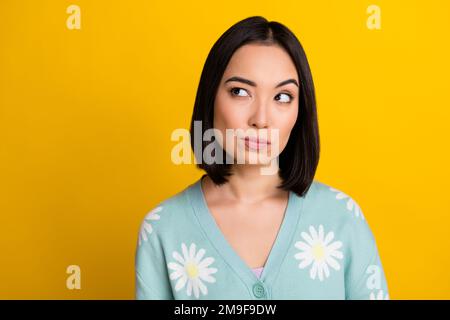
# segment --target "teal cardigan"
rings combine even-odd
[[[161,202],[151,209],[142,221],[136,246],[135,263],[136,299],[206,299],[210,300],[263,299],[378,299],[389,299],[386,279],[374,236],[360,207],[354,199],[341,191],[315,180],[303,198],[291,191],[282,223],[263,270],[259,279],[229,244],[209,211],[200,183],[204,176],[183,190]]]

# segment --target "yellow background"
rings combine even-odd
[[[172,131],[177,128],[188,128],[200,74],[209,49],[222,33],[234,23],[249,16],[258,15],[286,24],[299,38],[308,56],[316,86],[322,152],[316,179],[342,190],[358,201],[375,235],[389,286],[391,299],[450,299],[449,180],[449,36],[450,6],[448,1],[187,1],[29,1],[1,0],[0,8],[0,299],[134,299],[134,256],[139,226],[144,215],[160,201],[183,189],[203,174],[192,165],[173,165],[170,159]],[[72,264],[81,266],[81,290],[66,289],[66,267]],[[373,3],[381,7],[381,30],[368,30],[366,8]],[[66,9],[72,3],[81,7],[81,30],[68,30]]]

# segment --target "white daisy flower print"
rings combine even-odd
[[[149,212],[145,217],[141,225],[139,235],[139,247],[143,242],[148,240],[147,233],[150,234],[152,233],[153,229],[151,224],[150,221],[155,220],[159,220],[161,216],[156,213],[160,212],[163,208],[162,206],[159,206]]]
[[[330,276],[330,271],[329,266],[336,270],[340,270],[341,267],[339,263],[336,259],[343,259],[343,253],[339,250],[343,245],[341,241],[337,241],[331,242],[334,238],[334,232],[331,231],[324,235],[324,230],[323,225],[320,225],[317,230],[312,226],[309,227],[309,234],[305,232],[301,232],[301,236],[306,241],[297,241],[294,246],[302,251],[294,255],[295,259],[300,260],[298,267],[302,270],[312,264],[310,271],[310,277],[314,280],[318,276],[319,281],[322,281]]]
[[[386,291],[386,295],[385,296],[383,290],[379,290],[377,294],[376,294],[373,292],[370,293],[370,300],[389,300],[389,295]]]
[[[179,252],[175,251],[172,254],[173,258],[179,263],[173,262],[168,263],[168,268],[174,271],[170,273],[170,280],[177,280],[175,287],[175,291],[179,291],[187,285],[186,292],[188,296],[191,296],[193,291],[195,297],[199,299],[200,292],[204,295],[208,294],[207,286],[203,282],[213,283],[217,280],[210,274],[216,273],[219,269],[208,267],[216,260],[212,257],[202,258],[205,254],[205,250],[201,249],[196,252],[196,244],[192,243],[189,248],[189,252],[185,243],[181,243],[182,252],[182,256]]]
[[[365,219],[361,209],[357,203],[350,196],[339,190],[331,187],[329,189],[332,191],[337,193],[335,198],[339,200],[343,199],[347,199],[346,205],[347,209],[351,212],[353,211],[356,217],[360,217],[364,220]]]

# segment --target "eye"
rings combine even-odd
[[[285,96],[284,100],[281,100],[282,103],[291,103],[291,101],[293,98],[293,96],[287,93],[279,93],[281,94],[277,95],[277,97],[283,95]],[[286,100],[287,99],[289,100]]]
[[[245,92],[246,92],[246,90],[242,88],[236,87],[234,87],[230,89],[229,92],[230,92],[232,96],[236,96],[235,95],[243,97],[241,96],[243,95],[239,95],[239,93],[241,90]],[[236,93],[237,91],[237,95]]]

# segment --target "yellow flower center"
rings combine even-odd
[[[323,246],[320,244],[318,244],[313,247],[313,254],[316,260],[324,259],[325,253]]]
[[[198,276],[198,269],[196,264],[190,263],[186,265],[186,269],[187,273],[190,278],[194,278]]]

